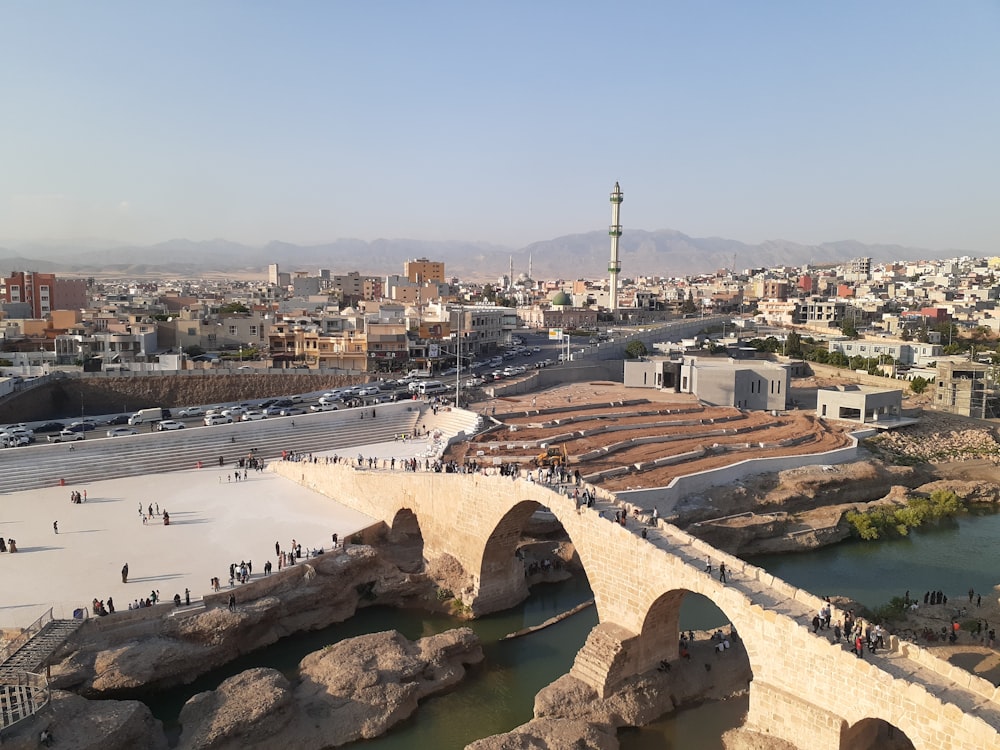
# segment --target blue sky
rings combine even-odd
[[[608,194],[617,179],[624,190],[623,228],[662,229],[755,242],[778,238],[807,242],[847,239],[986,253],[1000,252],[1000,4],[993,2],[512,2],[43,2],[5,0],[0,12],[0,242],[96,238],[145,243],[173,238],[321,242],[343,237],[481,240],[514,247],[564,234],[604,229],[610,220]]]

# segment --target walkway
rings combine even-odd
[[[969,680],[962,678],[963,670],[953,668],[943,660],[934,660],[945,674],[907,656],[902,650],[884,650],[873,654],[866,652],[864,659],[891,677],[917,683],[943,702],[955,705],[965,713],[975,714],[1000,731],[1000,704],[965,686]],[[811,621],[817,610],[789,594],[793,589],[787,584],[771,576],[761,569],[747,566],[761,577],[747,577],[738,570],[727,568],[727,586],[736,589],[748,597],[752,603],[796,620],[805,631],[811,630]],[[661,522],[654,526],[646,526],[643,519],[630,517],[625,528],[639,536],[645,528],[647,542],[681,559],[689,565],[704,572],[708,561],[701,542],[697,548],[691,538],[675,527]],[[596,514],[603,510],[613,524],[614,512],[623,507],[615,503],[597,498],[592,508],[584,511]],[[717,580],[720,558],[711,559],[713,573],[703,572]],[[832,631],[823,630],[813,636],[832,643]],[[846,640],[842,648],[848,652]]]

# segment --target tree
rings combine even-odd
[[[921,394],[926,390],[930,382],[929,380],[921,376],[915,376],[910,382],[910,390],[915,394]]]
[[[796,331],[792,331],[787,334],[785,343],[784,352],[788,357],[802,357],[802,344],[801,337]]]
[[[636,359],[646,356],[648,352],[646,345],[641,340],[632,340],[625,348],[625,353],[628,358]]]
[[[219,309],[219,314],[227,314],[248,313],[251,311],[246,306],[238,302],[232,302],[221,306]]]
[[[859,335],[854,322],[852,320],[844,318],[841,323],[841,330],[844,335],[852,339],[857,339]]]
[[[205,350],[201,347],[197,345],[192,345],[184,348],[184,353],[190,357],[196,357],[205,354]]]
[[[689,290],[687,299],[684,302],[681,307],[681,312],[684,314],[692,314],[696,313],[698,309],[693,297],[693,290]]]

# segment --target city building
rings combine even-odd
[[[817,417],[846,421],[858,422],[862,424],[877,422],[887,423],[900,419],[902,411],[902,389],[878,388],[851,384],[817,389]]]
[[[411,283],[418,284],[422,284],[426,282],[435,282],[441,284],[446,283],[445,272],[445,264],[442,262],[431,261],[426,258],[421,258],[413,260],[408,260],[404,262],[404,269],[403,276],[407,278]]]
[[[23,317],[43,318],[52,311],[59,309],[82,309],[88,307],[89,303],[86,279],[59,279],[55,274],[45,273],[14,271],[10,276],[3,279],[4,287],[4,301],[11,304],[24,303],[28,314]]]

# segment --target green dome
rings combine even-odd
[[[572,306],[572,299],[564,292],[560,290],[552,299],[550,304],[553,306]]]

